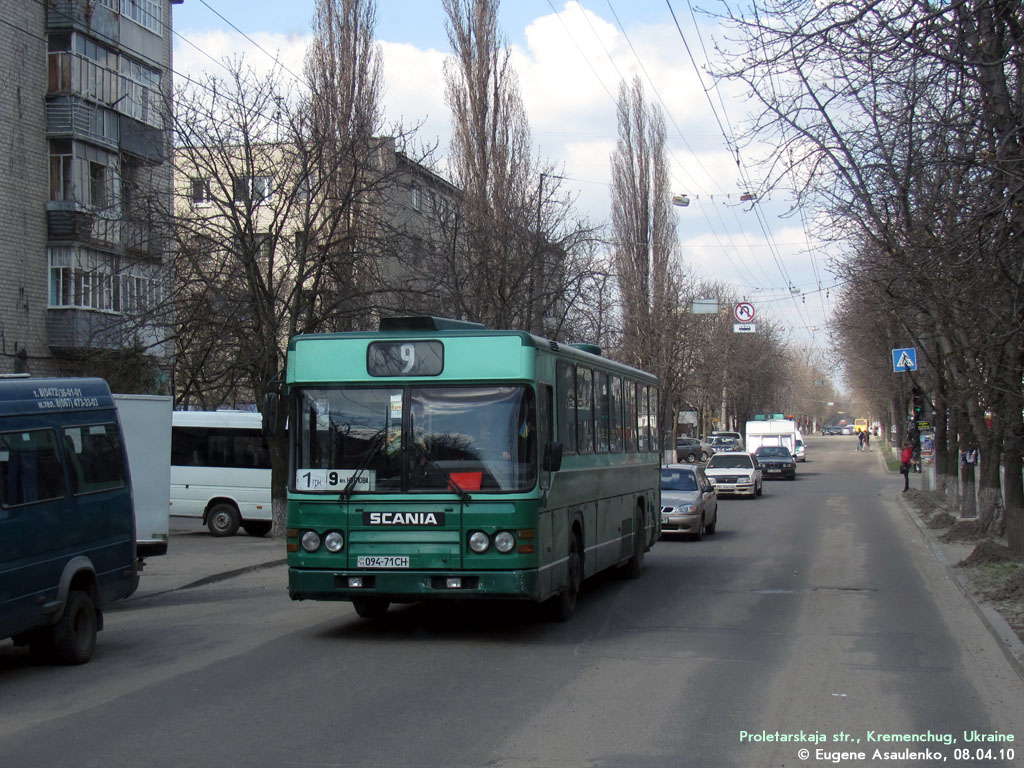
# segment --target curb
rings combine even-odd
[[[987,603],[979,601],[965,578],[961,576],[940,545],[936,542],[934,533],[924,525],[915,512],[909,506],[901,494],[897,492],[895,500],[902,511],[916,526],[926,544],[961,593],[969,602],[990,634],[996,641],[1008,661],[1020,679],[1024,683],[1024,644],[1002,615]]]
[[[161,590],[157,592],[148,593],[144,595],[132,596],[127,599],[139,601],[212,584],[227,580],[240,575],[267,568],[276,567],[287,563],[287,558],[282,558],[237,568],[213,574],[183,585]]]

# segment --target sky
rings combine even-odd
[[[726,137],[746,119],[750,98],[730,84],[715,86],[703,66],[721,33],[706,17],[690,12],[695,0],[503,0],[499,13],[499,29],[509,45],[538,158],[551,164],[577,198],[577,208],[595,222],[609,222],[610,159],[617,137],[615,97],[621,81],[641,77],[648,100],[660,106],[666,118],[668,156],[674,194],[689,196],[690,206],[674,208],[683,267],[698,277],[721,281],[754,307],[753,323],[771,316],[795,346],[816,349],[831,358],[828,318],[838,293],[825,249],[810,238],[801,212],[784,216],[792,207],[783,194],[759,195],[755,157],[735,156]],[[277,55],[287,71],[300,75],[316,2],[309,0],[186,0],[173,8],[175,70],[176,74],[225,73],[216,62],[242,54],[254,68],[269,68]],[[384,110],[388,123],[418,124],[422,143],[437,142],[442,160],[450,141],[450,117],[443,99],[442,63],[450,55],[441,0],[377,0],[376,35],[383,61]],[[753,203],[739,200],[745,192],[756,195]]]

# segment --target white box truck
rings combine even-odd
[[[761,446],[783,446],[788,448],[791,454],[795,455],[797,435],[798,431],[795,421],[788,419],[749,420],[746,424],[745,451],[753,453]]]
[[[125,452],[128,459],[135,513],[137,554],[140,558],[166,554],[169,535],[172,402],[170,396],[114,394],[113,398],[117,409],[125,444]]]

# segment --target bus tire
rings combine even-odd
[[[624,567],[623,574],[626,578],[635,579],[641,575],[643,567],[645,548],[645,539],[644,516],[643,512],[638,509],[637,516],[637,523],[635,531],[635,548],[633,554]]]
[[[352,602],[354,609],[358,616],[365,619],[374,619],[379,618],[385,615],[390,605],[390,601],[384,598],[378,597],[363,597],[361,598],[353,598]]]
[[[214,505],[209,511],[207,517],[207,526],[211,534],[216,537],[227,537],[234,536],[241,524],[240,514],[233,504],[221,502]]]
[[[583,567],[582,550],[577,532],[573,530],[570,535],[567,563],[567,583],[563,590],[557,595],[548,601],[548,608],[550,619],[559,622],[565,622],[571,617],[575,610],[581,589],[583,577]]]
[[[80,590],[71,590],[59,621],[49,629],[49,635],[44,645],[55,662],[67,665],[80,665],[89,661],[95,651],[98,620],[96,608],[89,594]]]
[[[272,530],[272,521],[261,521],[242,521],[241,525],[244,531],[249,535],[255,537],[264,537]]]

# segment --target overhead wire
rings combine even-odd
[[[774,246],[774,237],[757,199],[751,207],[767,242],[773,244],[771,251],[772,257],[784,281],[793,289],[794,283],[786,268],[780,252]],[[707,100],[727,146],[733,154],[741,180],[750,188],[750,178],[744,166],[735,138],[725,128],[707,88],[703,88]],[[698,77],[702,81],[700,70],[670,0],[665,0],[684,47]],[[707,50],[694,15],[692,7],[687,0],[697,35],[705,55]],[[805,303],[796,301],[795,294],[792,299],[797,314],[802,314],[808,319]],[[728,123],[727,112],[723,103],[723,112]]]
[[[694,158],[694,162],[699,166],[713,183],[717,185],[717,181],[702,163],[700,157],[690,145],[684,133],[675,121],[672,111],[662,97],[656,84],[647,71],[646,67],[617,13],[609,0],[608,6],[622,34],[662,108],[678,134],[684,146]],[[705,220],[709,230],[722,248],[721,236],[705,210],[701,208],[701,214]],[[611,61],[611,56],[586,14],[586,8],[578,1],[579,6],[584,12],[584,18],[596,38]],[[743,262],[738,266],[733,262],[731,253],[726,249],[725,256],[737,271],[746,270]],[[681,170],[687,167],[675,155],[670,146],[665,148]],[[732,242],[732,235],[722,219],[720,212],[716,210],[716,214],[728,239]],[[622,74],[613,61],[613,65],[621,78]],[[724,196],[729,197],[727,192],[718,186]],[[751,273],[750,280],[757,282]],[[714,194],[709,196],[713,200]],[[567,33],[571,34],[566,26]],[[738,250],[734,244],[733,249]]]

